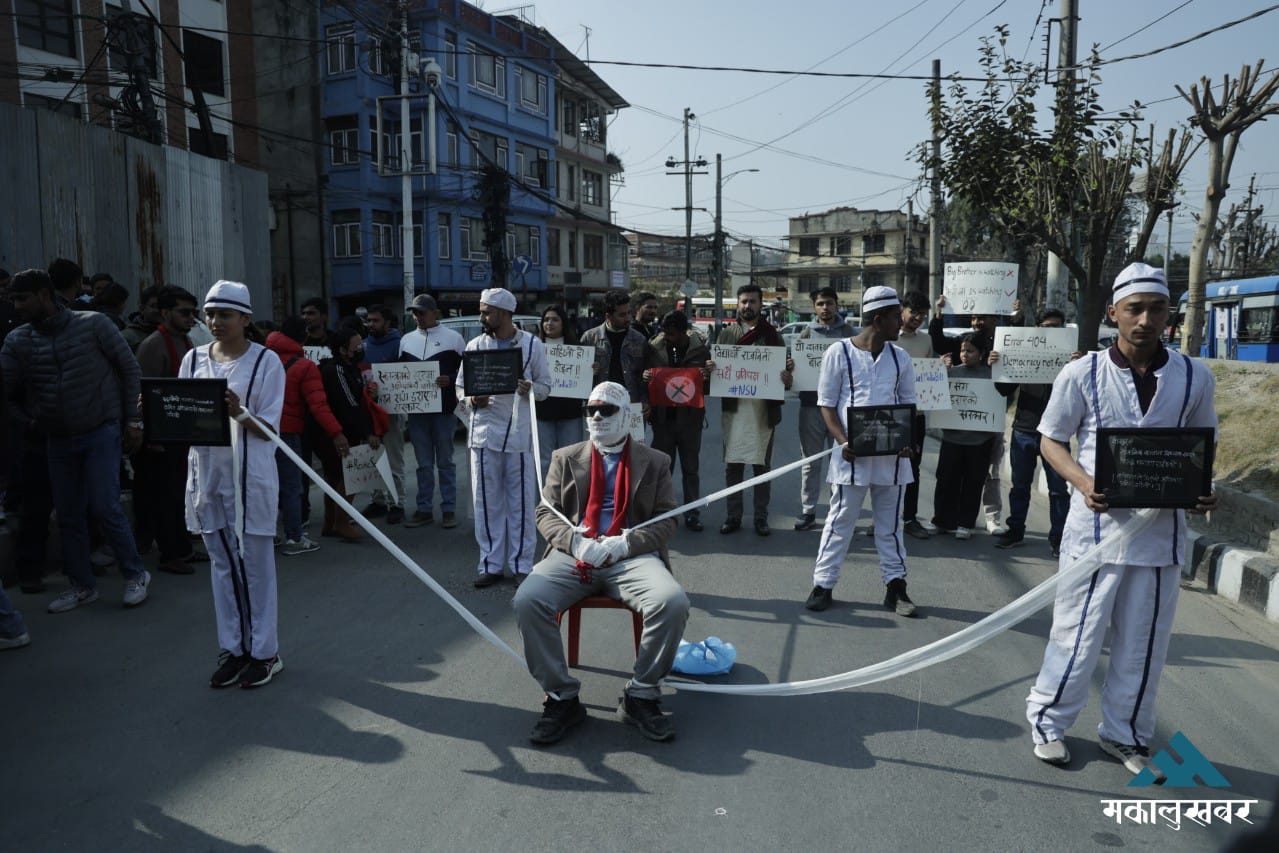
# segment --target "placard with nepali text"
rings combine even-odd
[[[550,396],[580,399],[587,399],[593,387],[593,369],[596,352],[595,347],[564,344],[548,344],[545,348],[550,379]]]
[[[951,406],[949,410],[932,411],[927,414],[927,428],[951,429],[998,433],[1003,433],[1006,425],[1006,398],[997,391],[994,381],[987,379],[952,378],[948,381]]]
[[[464,388],[466,396],[489,396],[515,393],[522,374],[522,351],[517,347],[503,349],[481,350],[468,350],[463,353]]]
[[[342,458],[343,470],[343,483],[346,495],[354,495],[362,492],[385,489],[395,496],[393,479],[390,475],[389,460],[384,462],[386,455],[385,448],[379,447],[376,451],[366,444],[352,445],[348,455]]]
[[[442,411],[442,389],[435,383],[440,375],[438,362],[431,361],[377,363],[371,366],[372,377],[377,386],[378,404],[390,414],[413,414],[438,413]]]
[[[1011,315],[1018,290],[1018,265],[1004,262],[959,262],[944,264],[943,290],[946,300],[946,313],[1000,315]]]
[[[1140,508],[1193,508],[1201,497],[1211,493],[1215,435],[1213,428],[1144,428],[1124,429],[1102,428],[1097,430],[1094,488],[1106,495],[1109,507]]]
[[[996,327],[993,349],[999,353],[999,359],[992,367],[992,380],[1002,382],[1051,384],[1064,365],[1069,363],[1078,343],[1078,328],[1008,327]]]
[[[913,447],[913,430],[916,408],[912,405],[848,407],[846,414],[846,430],[849,446],[857,457],[896,455]]]
[[[912,359],[915,384],[916,407],[919,412],[927,412],[950,409],[951,405],[948,371],[945,364],[938,358]]]
[[[173,444],[207,446],[228,446],[230,442],[230,419],[226,399],[227,383],[225,379],[183,378],[142,378],[141,383],[142,413],[144,442],[150,444]]]
[[[786,350],[783,346],[727,345],[714,344],[712,348],[712,359],[716,365],[711,377],[710,397],[770,400],[784,400],[785,389],[781,376],[785,366]]]
[[[796,338],[792,344],[792,353],[794,364],[794,370],[791,390],[800,391],[818,391],[821,364],[826,351],[839,340],[824,338]]]

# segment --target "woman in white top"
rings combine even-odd
[[[219,280],[208,293],[203,307],[214,341],[189,351],[182,361],[179,377],[227,380],[226,403],[233,419],[231,447],[193,446],[189,454],[186,516],[188,529],[201,533],[209,554],[218,638],[222,652],[210,685],[216,688],[233,686],[256,687],[267,683],[283,668],[278,652],[276,571],[273,546],[278,498],[278,479],[272,443],[259,426],[248,419],[248,412],[273,431],[279,428],[285,389],[285,372],[276,354],[245,338],[252,314],[248,288],[240,283]]]

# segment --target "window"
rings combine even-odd
[[[471,58],[471,86],[478,89],[505,99],[506,95],[505,62],[504,58],[488,52],[471,42],[469,46]]]
[[[567,197],[569,201],[574,201],[577,196],[577,171],[575,166],[571,165],[566,165],[566,178],[565,185],[567,192]]]
[[[476,260],[485,260],[489,257],[484,245],[484,228],[481,220],[468,217],[462,217],[460,223],[461,252],[463,259]]]
[[[411,163],[415,165],[425,165],[425,154],[423,146],[423,139],[422,128],[423,118],[410,118],[410,131],[409,146]],[[392,136],[393,154],[398,160],[403,142],[398,124],[396,131]]]
[[[576,269],[577,265],[577,253],[578,231],[570,231],[568,234],[568,267]]]
[[[359,257],[361,253],[360,214],[359,210],[339,210],[332,213],[333,254],[334,258],[348,258]]]
[[[546,187],[549,164],[548,154],[546,150],[527,145],[523,143],[516,142],[516,175],[530,185],[538,187]]]
[[[560,266],[561,262],[560,241],[560,229],[556,228],[547,228],[547,234],[548,266]]]
[[[109,53],[109,63],[113,71],[127,73],[129,69],[129,55],[121,48],[130,43],[130,39],[137,38],[142,48],[141,53],[146,75],[149,79],[157,79],[156,31],[149,17],[135,13],[125,13],[116,7],[108,6],[107,11],[109,26],[116,35],[112,38]]]
[[[333,75],[353,71],[356,65],[356,48],[354,24],[337,24],[326,28],[328,74]]]
[[[444,64],[444,69],[447,76],[452,79],[457,79],[457,33],[445,30],[444,39],[444,47],[445,51]]]
[[[862,240],[862,250],[864,254],[885,253],[885,235],[882,233],[877,234],[863,235]]]
[[[183,30],[184,71],[187,88],[198,89],[204,93],[225,96],[223,45],[222,41],[188,30]]]
[[[583,266],[587,269],[604,269],[604,240],[602,235],[587,234],[583,236]]]
[[[327,119],[326,124],[330,148],[330,164],[337,166],[358,164],[359,160],[358,125],[358,118],[354,116],[340,116]]]
[[[69,100],[64,103],[61,98],[51,98],[24,92],[23,97],[25,106],[29,108],[44,109],[63,114],[69,115],[77,119],[81,119],[81,104],[73,100]]]
[[[471,139],[482,154],[476,158],[475,166],[477,170],[487,162],[493,162],[504,169],[508,169],[508,139],[482,131],[471,130]]]
[[[388,211],[382,211],[374,210],[372,214],[371,244],[374,257],[394,257],[396,253],[394,234],[394,216]]]
[[[451,215],[447,213],[439,213],[437,219],[438,258],[442,260],[446,260],[451,258],[451,252],[450,248],[451,240]]]
[[[583,169],[582,174],[582,200],[584,204],[602,205],[603,185],[603,175]]]
[[[578,131],[577,112],[577,104],[575,100],[567,98],[559,98],[561,117],[562,115],[562,130],[566,135],[575,137]]]
[[[383,121],[382,145],[383,159],[386,168],[398,169],[398,150],[392,144],[392,132],[397,126],[393,123]],[[369,134],[369,150],[375,158],[378,150],[378,140],[376,116],[369,116],[368,120]]]
[[[601,145],[605,144],[605,124],[602,109],[598,103],[590,100],[584,100],[580,103],[579,112],[579,133],[583,140]]]
[[[1241,343],[1279,343],[1279,307],[1242,308],[1237,334],[1237,340]]]
[[[819,238],[815,237],[801,237],[799,241],[799,256],[810,256],[815,257],[819,255]]]
[[[198,127],[188,127],[188,148],[192,153],[221,160],[226,160],[228,153],[228,136],[224,134],[213,132],[211,140],[207,140],[203,132]]]
[[[849,256],[852,252],[851,247],[852,241],[849,235],[831,237],[831,254],[834,256]]]
[[[422,229],[423,215],[421,211],[415,211],[412,215],[412,228],[413,254],[415,258],[424,258],[424,249]],[[404,254],[402,231],[403,216],[400,214],[396,216],[397,226],[395,230],[396,256],[402,258]],[[375,234],[376,232],[376,213],[375,215]]]
[[[547,103],[547,76],[517,65],[514,70],[516,86],[521,106],[539,113],[545,114]]]
[[[14,10],[17,19],[18,41],[25,46],[72,58],[77,57],[74,9],[72,0],[16,0]]]
[[[830,286],[839,293],[852,293],[852,275],[833,275],[830,279]]]
[[[507,226],[507,247],[508,257],[512,259],[522,255],[528,257],[532,266],[540,266],[540,227],[517,224]]]
[[[802,275],[798,277],[798,287],[801,294],[809,295],[818,289],[818,277],[814,275]]]
[[[447,131],[446,139],[445,165],[459,167],[461,163],[458,145],[458,137],[455,131]]]
[[[866,288],[884,285],[884,277],[882,271],[865,271],[861,277],[862,283],[862,287]]]

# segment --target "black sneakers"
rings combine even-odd
[[[830,606],[833,600],[832,590],[824,588],[820,586],[815,586],[809,596],[805,603],[805,607],[810,610],[817,611],[824,611]]]
[[[473,583],[473,587],[477,589],[482,589],[500,583],[503,579],[505,575],[501,572],[492,573],[486,572],[479,575]]]
[[[699,515],[695,513],[688,513],[685,517],[684,522],[686,529],[692,532],[703,532],[704,526],[700,519]]]
[[[906,589],[906,581],[902,578],[895,578],[886,585],[886,593],[883,605],[890,610],[894,610],[897,615],[905,617],[914,617],[917,608],[908,595]]]
[[[549,745],[558,742],[569,729],[581,723],[587,718],[587,714],[578,697],[576,696],[566,700],[558,700],[548,697],[544,703],[544,711],[530,733],[529,738],[532,743],[540,745]]]
[[[251,659],[246,656],[236,656],[224,650],[219,657],[219,666],[210,679],[210,686],[214,688],[224,688],[229,687],[237,683],[241,675],[248,666]]]
[[[240,679],[240,688],[250,689],[262,686],[270,682],[274,676],[283,670],[282,661],[278,655],[269,659],[250,659],[248,665]]]
[[[1024,530],[1011,528],[1007,532],[998,537],[994,547],[1001,549],[1008,549],[1017,547],[1023,544],[1024,536]]]
[[[669,718],[660,710],[660,700],[638,698],[625,693],[619,700],[617,714],[623,722],[637,727],[643,736],[653,741],[664,742],[675,738],[675,729]]]
[[[388,505],[382,502],[374,501],[365,508],[362,513],[366,519],[374,519],[388,515]]]
[[[817,526],[815,518],[815,514],[807,513],[800,516],[794,524],[792,528],[796,531],[806,531],[814,529]]]

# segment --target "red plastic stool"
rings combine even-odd
[[[557,615],[557,623],[562,622],[564,615],[568,614],[568,665],[577,668],[579,660],[581,617],[581,610],[585,608],[604,609],[622,609],[631,611],[635,652],[637,656],[643,627],[642,615],[620,601],[604,595],[590,595],[577,602],[566,611]]]

